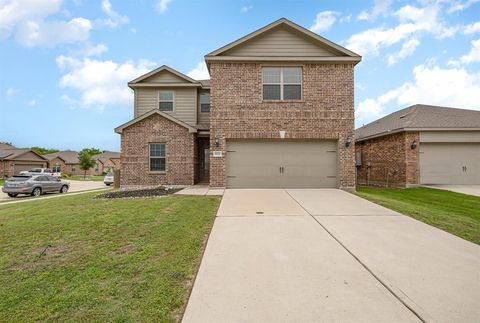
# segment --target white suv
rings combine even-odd
[[[21,175],[27,175],[31,176],[44,175],[58,176],[58,175],[48,168],[34,168],[27,171],[22,171],[18,174]]]

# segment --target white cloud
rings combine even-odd
[[[210,77],[206,64],[203,62],[199,62],[196,67],[187,73],[187,77],[188,76],[196,80],[210,79]]]
[[[361,124],[372,121],[384,114],[387,106],[399,107],[417,104],[428,104],[471,109],[480,109],[480,73],[469,73],[465,68],[441,68],[437,66],[417,65],[413,70],[414,81],[410,82],[406,82],[397,88],[390,91],[376,98],[369,98],[361,102],[358,106],[356,112],[357,121]]]
[[[107,45],[106,45],[102,43],[95,45],[87,44],[84,51],[84,55],[88,57],[93,56],[97,56],[102,54],[108,51],[108,49]]]
[[[249,6],[243,6],[241,9],[242,12],[245,13],[246,13],[252,9],[254,7],[251,5],[247,5]]]
[[[375,0],[374,5],[371,11],[363,11],[357,16],[357,20],[365,20],[370,21],[375,20],[375,18],[381,14],[385,16],[386,15],[388,14],[389,10],[390,7],[393,1],[394,0]]]
[[[171,1],[172,0],[159,0],[156,5],[155,7],[156,9],[159,13],[163,13],[167,10],[169,5]]]
[[[62,0],[0,0],[0,37],[7,38],[13,35],[17,42],[26,47],[45,46],[52,46],[61,43],[69,43],[88,40],[92,24],[89,20],[81,17],[77,17],[70,20],[46,20],[50,16],[59,13],[61,8]]]
[[[55,21],[43,22],[29,21],[19,27],[15,37],[17,42],[27,47],[46,46],[53,46],[60,43],[70,43],[86,41],[89,37],[92,26],[90,20],[83,18],[75,18],[69,21]]]
[[[465,26],[464,33],[467,34],[471,34],[475,33],[480,32],[480,21]]]
[[[129,19],[126,15],[122,15],[117,12],[113,9],[111,4],[109,0],[102,0],[101,7],[102,7],[102,11],[109,17],[106,19],[101,20],[102,23],[112,28],[115,28],[121,25],[129,23]]]
[[[28,105],[32,107],[36,106],[37,102],[37,101],[33,99],[29,101],[28,104]]]
[[[310,30],[316,33],[329,30],[332,25],[334,24],[339,13],[332,11],[323,11],[317,13],[314,23],[310,28]]]
[[[132,103],[132,94],[126,85],[128,81],[148,72],[154,65],[154,63],[146,60],[141,60],[137,62],[129,61],[122,63],[117,63],[110,60],[95,60],[87,58],[80,60],[75,58],[61,55],[57,59],[57,64],[64,74],[61,76],[60,85],[63,88],[67,88],[79,91],[81,95],[78,99],[70,96],[66,94],[62,96],[62,100],[72,106],[80,106],[89,107],[96,106],[102,108],[106,106],[117,105],[127,105]]]
[[[5,97],[8,99],[12,99],[13,97],[19,93],[20,93],[20,90],[12,87],[9,87],[6,91],[5,93]]]
[[[399,19],[400,24],[390,28],[380,27],[369,29],[353,35],[347,40],[346,47],[362,55],[378,55],[381,48],[393,45],[424,33],[431,34],[438,38],[450,37],[456,32],[457,28],[445,26],[440,19],[440,7],[436,3],[422,8],[418,8],[407,4],[392,15]]]
[[[420,43],[420,41],[415,38],[411,38],[411,39],[403,43],[402,47],[401,48],[397,53],[391,54],[388,58],[388,64],[389,66],[393,65],[398,61],[412,55]]]
[[[480,62],[480,39],[476,39],[478,40],[473,40],[471,43],[471,48],[469,52],[465,55],[461,56],[459,60],[453,60],[449,61],[449,65],[456,66],[460,65],[461,64],[468,64],[476,62]]]
[[[460,0],[453,0],[455,1],[449,0],[450,6],[447,11],[450,13],[464,10],[468,8],[474,4],[480,1],[480,0],[468,0],[464,1]]]

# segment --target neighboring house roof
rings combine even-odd
[[[32,150],[28,148],[16,148],[12,146],[10,146],[14,148],[10,148],[4,149],[5,148],[0,148],[0,160],[21,160],[23,155],[30,153],[42,160],[47,160],[44,157]],[[33,159],[29,158],[25,159],[25,157],[23,160],[27,160],[30,161]]]
[[[62,159],[65,163],[66,164],[77,164],[79,163],[78,156],[78,152],[76,151],[66,150],[68,151],[60,151],[55,153],[44,155],[44,157],[48,159],[50,161],[58,157],[58,158]]]
[[[104,151],[103,153],[92,156],[97,159],[103,164],[109,160],[112,159],[120,159],[120,153],[118,152]]]
[[[153,109],[148,112],[147,112],[140,116],[126,123],[125,123],[114,129],[116,133],[117,133],[121,134],[123,130],[124,129],[134,124],[151,116],[155,114],[157,114],[179,125],[188,129],[190,133],[195,133],[197,132],[197,128],[193,127],[186,123],[176,118],[157,109]]]
[[[15,149],[16,147],[10,144],[6,143],[0,143],[0,150],[3,149]]]
[[[364,140],[389,134],[402,131],[412,131],[416,130],[420,131],[447,130],[480,130],[480,111],[417,104],[395,112],[357,129],[356,128],[355,135],[356,140]]]
[[[283,61],[290,60],[313,61],[350,61],[358,63],[361,59],[361,56],[303,27],[298,25],[291,21],[285,18],[280,19],[261,28],[206,55],[205,58],[206,62],[217,60],[223,60],[227,57],[223,57],[223,56],[237,47],[244,46],[249,42],[277,28],[284,27],[300,35],[305,37],[311,42],[316,44],[320,47],[328,49],[328,51],[333,54],[328,56],[308,55],[299,57],[298,55],[268,56],[261,57],[266,60],[276,60]],[[227,55],[229,60],[249,60],[249,58],[244,56],[235,58]],[[259,56],[250,58],[258,60]]]
[[[128,86],[132,88],[139,87],[145,87],[152,86],[156,87],[161,86],[173,87],[177,86],[182,87],[186,87],[190,86],[195,87],[202,87],[204,82],[195,80],[184,74],[166,65],[163,65],[133,80],[128,83]],[[177,77],[174,81],[170,80],[167,82],[142,82],[148,79],[165,72],[171,73]]]

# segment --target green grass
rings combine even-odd
[[[64,178],[66,180],[78,180],[82,181],[85,180],[98,181],[102,181],[104,180],[104,176],[102,175],[95,175],[91,176],[87,175],[84,180],[84,176],[82,175],[76,175],[72,176]]]
[[[0,179],[0,186],[3,186],[5,182],[5,180],[4,179]]]
[[[357,194],[371,201],[419,220],[480,245],[480,197],[457,193],[443,190],[426,188],[411,188],[405,189],[383,188],[357,187]]]
[[[94,192],[80,195],[41,201],[0,206],[0,322],[60,321],[133,322],[171,322],[180,320],[184,308],[219,201],[216,197],[170,196],[162,198],[108,200],[93,200]]]

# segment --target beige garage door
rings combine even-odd
[[[227,141],[226,169],[227,173],[227,188],[337,188],[337,141],[295,141],[279,140],[277,141]]]
[[[420,143],[420,184],[480,184],[480,143]]]
[[[41,168],[44,166],[41,164],[37,164],[31,163],[33,164],[15,164],[14,167],[14,173],[16,176],[19,172],[23,171],[27,171],[33,168]]]

